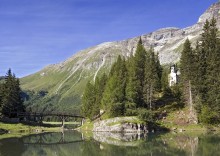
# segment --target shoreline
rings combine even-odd
[[[37,125],[21,123],[8,123],[0,122],[0,139],[12,137],[20,137],[31,134],[35,134],[49,132],[61,132],[64,130],[60,127],[50,127],[42,125]]]
[[[160,121],[155,122],[155,125],[152,127],[148,127],[148,129],[140,130],[141,123],[140,122],[136,117],[131,117],[128,119],[130,117],[116,117],[116,118],[101,120],[93,122],[89,121],[85,122],[84,125],[76,129],[77,130],[83,132],[89,131],[94,132],[103,132],[122,133],[141,133],[146,132],[144,133],[159,132],[170,132],[179,133],[188,132],[192,133],[196,132],[203,133],[216,132],[220,133],[220,127],[215,125],[192,124],[180,125],[172,123],[164,123]],[[137,128],[133,129],[135,124]],[[126,118],[127,120],[123,120]],[[144,125],[147,126],[147,124]]]

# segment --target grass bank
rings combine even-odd
[[[35,125],[30,125],[22,123],[8,123],[0,122],[0,129],[2,132],[3,134],[5,131],[5,134],[0,135],[0,139],[12,137],[21,137],[25,135],[33,134],[34,133],[51,132],[60,132],[62,129],[59,127],[49,127],[47,124],[47,127],[42,125],[43,126]]]
[[[36,125],[31,125],[20,123],[15,123],[17,124],[11,123],[6,123],[0,122],[0,129],[2,129],[6,130],[11,133],[14,132],[32,132],[38,130],[39,132],[42,131],[48,131],[46,132],[53,131],[59,131],[62,129],[59,127],[48,127]]]
[[[189,109],[190,108],[186,107],[182,109],[169,112],[166,117],[162,119],[157,121],[157,123],[163,127],[165,127],[171,130],[172,131],[181,132],[185,131],[192,132],[208,132],[213,131],[220,132],[220,126],[216,125],[208,125],[197,123],[195,123],[189,122],[189,113],[190,115]]]

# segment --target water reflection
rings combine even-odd
[[[92,135],[83,134],[78,132],[70,131],[72,132],[58,133],[49,133],[34,135],[27,136],[20,138],[12,138],[4,139],[0,140],[0,156],[13,156],[11,155],[20,156],[36,156],[51,156],[55,155],[66,156],[108,156],[112,155],[117,156],[127,155],[132,156],[141,155],[160,156],[166,155],[164,156],[176,155],[181,156],[181,155],[185,156],[220,155],[220,135],[216,134],[196,135],[188,135],[183,133],[179,134],[173,134],[169,133],[163,134],[134,134],[130,133],[126,134],[118,133],[97,133],[97,132]]]
[[[22,141],[24,145],[51,145],[68,144],[75,143],[84,141],[83,135],[82,133],[73,134],[71,133],[69,134],[74,136],[74,138],[69,136],[67,131],[66,134],[63,132],[61,133],[46,133],[38,134],[27,136],[22,138]],[[67,137],[64,136],[66,135]],[[80,135],[81,134],[81,137]]]
[[[137,146],[142,142],[144,142],[144,140],[147,136],[147,134],[145,133],[119,133],[103,132],[94,132],[93,134],[93,138],[97,141],[101,143],[105,143],[118,146]]]

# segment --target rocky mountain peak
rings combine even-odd
[[[215,3],[208,8],[205,12],[206,13],[203,13],[200,17],[198,21],[198,23],[206,23],[204,22],[208,19],[211,19],[212,17],[216,18],[216,19],[218,22],[217,26],[218,25],[220,25],[220,19],[219,21],[220,17],[220,1],[216,2],[218,3]]]

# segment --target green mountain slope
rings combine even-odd
[[[108,42],[80,51],[65,61],[57,64],[51,65],[34,74],[28,76],[21,79],[21,88],[27,92],[25,96],[27,101],[25,102],[29,109],[37,111],[54,111],[58,112],[62,111],[71,112],[75,111],[79,113],[81,97],[87,81],[94,81],[95,78],[103,73],[108,73],[112,64],[114,63],[118,55],[128,57],[134,54],[139,37],[135,37],[130,39],[116,42]],[[219,13],[220,7],[220,3],[216,3],[209,8],[199,19],[197,23],[192,26],[183,29],[173,28],[174,27],[160,29],[154,32],[147,34],[141,36],[143,44],[147,50],[152,45],[157,53],[158,51],[161,64],[169,64],[178,62],[180,57],[180,52],[182,49],[184,41],[188,38],[195,43],[201,34],[203,25],[206,19],[208,19],[213,16],[217,19],[218,28],[220,25],[220,18]]]

